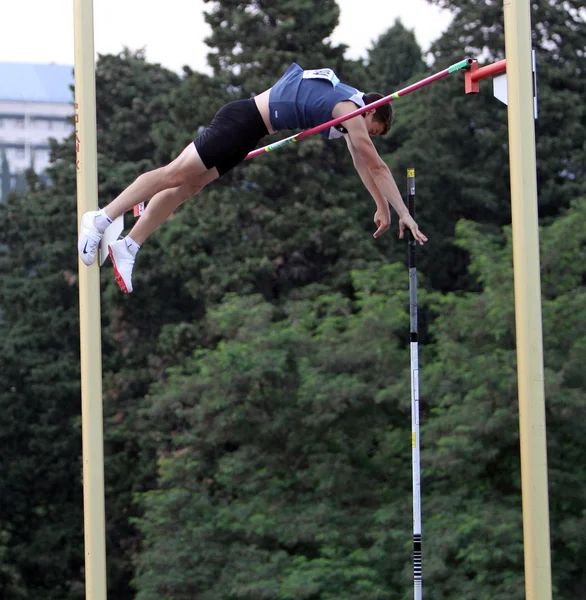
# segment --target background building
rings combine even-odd
[[[18,179],[27,168],[32,167],[38,173],[42,173],[49,164],[49,138],[61,140],[71,134],[73,126],[70,118],[73,114],[73,67],[50,64],[0,63],[0,198],[4,197],[9,188],[16,187]]]

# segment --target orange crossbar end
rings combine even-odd
[[[466,94],[475,93],[479,93],[479,81],[485,78],[497,75],[506,72],[506,59],[504,59],[495,63],[479,68],[477,61],[474,61],[470,67],[465,73],[465,90]]]
[[[480,89],[479,85],[478,80],[472,77],[479,71],[478,61],[474,60],[467,71],[465,71],[465,93],[468,94],[475,93],[479,93]]]

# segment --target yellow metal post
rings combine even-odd
[[[106,600],[105,524],[103,448],[101,339],[99,269],[97,262],[89,268],[80,261],[78,265],[79,278],[80,324],[81,389],[82,407],[84,518],[86,600]],[[97,150],[93,21],[93,0],[74,0],[75,60],[75,106],[76,140],[77,196],[78,224],[82,214],[97,207]]]
[[[508,89],[509,144],[511,181],[513,242],[520,426],[520,447],[521,457],[525,567],[526,600],[552,600],[551,581],[550,546],[543,357],[538,218],[531,41],[530,0],[504,0],[505,31]]]

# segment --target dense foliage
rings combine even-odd
[[[137,260],[134,294],[122,297],[107,267],[102,273],[106,504],[109,596],[121,600],[368,600],[412,597],[409,330],[406,244],[396,236],[396,225],[379,241],[372,238],[374,204],[360,183],[343,145],[314,137],[244,164],[180,208],[146,243]],[[506,110],[493,99],[488,81],[477,97],[465,97],[462,78],[457,75],[396,102],[396,125],[377,145],[403,189],[407,166],[418,170],[418,222],[431,241],[418,252],[420,291],[424,569],[426,599],[520,600],[524,598],[523,551]],[[30,172],[25,194],[11,193],[0,206],[0,596],[7,600],[84,598],[84,576],[74,138],[54,146],[49,186]],[[96,73],[100,203],[106,204],[141,172],[174,158],[225,101],[250,96],[268,87],[293,59],[308,68],[329,65],[360,89],[389,93],[430,72],[412,32],[396,21],[373,45],[365,61],[350,61],[328,40],[340,14],[336,1],[307,1],[226,0],[207,3],[211,76],[185,69],[181,77],[147,61],[141,52],[99,57]],[[556,599],[586,599],[586,448],[584,441],[586,375],[586,195],[585,22],[577,1],[535,0],[532,19],[539,66],[538,162],[552,557]],[[470,54],[491,61],[504,56],[502,5],[494,2],[436,0],[454,12],[453,23],[432,47],[436,71]]]

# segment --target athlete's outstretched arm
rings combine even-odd
[[[376,238],[389,229],[391,217],[388,203],[382,194],[371,176],[369,171],[359,155],[355,150],[348,135],[344,135],[349,151],[352,157],[354,166],[360,177],[364,185],[373,198],[377,206],[377,210],[375,214],[374,219],[377,229],[373,236]]]
[[[426,236],[420,231],[417,224],[409,213],[393,177],[388,167],[378,154],[371,140],[363,116],[358,116],[344,122],[353,149],[363,165],[364,164],[376,186],[382,195],[391,205],[399,216],[400,237],[403,237],[405,227],[410,229],[416,241],[422,244],[427,240]]]

